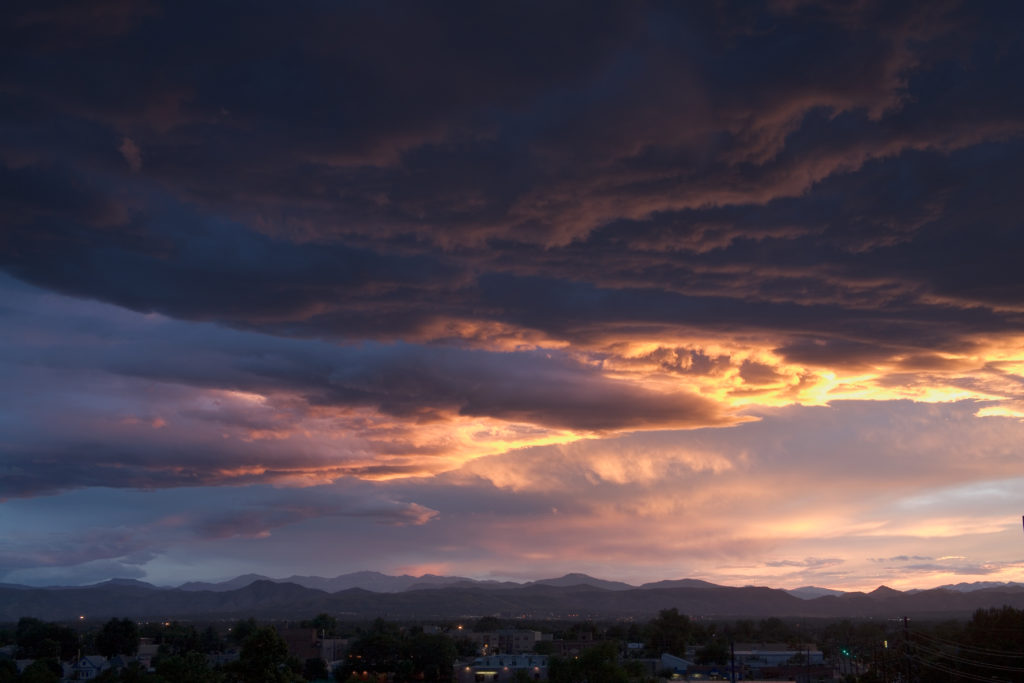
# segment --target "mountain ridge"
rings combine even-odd
[[[458,619],[495,615],[506,618],[583,619],[652,618],[662,609],[675,608],[692,617],[713,619],[778,617],[821,618],[892,618],[902,616],[944,618],[969,615],[979,608],[1010,606],[1024,609],[1024,586],[989,586],[970,592],[940,588],[916,591],[900,591],[882,586],[869,593],[853,592],[802,598],[786,590],[761,586],[730,587],[688,579],[633,586],[619,582],[607,582],[580,574],[570,574],[559,578],[518,584],[510,582],[480,582],[449,577],[398,577],[404,582],[415,580],[407,591],[377,592],[355,586],[332,592],[279,580],[259,578],[244,586],[227,590],[196,589],[197,581],[174,588],[161,588],[135,580],[114,580],[83,587],[0,587],[0,621],[15,621],[24,616],[50,620],[120,617],[144,619],[245,618],[301,619],[323,612],[343,618],[360,620],[378,617],[413,619]]]
[[[292,575],[281,579],[254,573],[243,574],[223,581],[190,581],[177,585],[158,585],[132,578],[115,577],[101,582],[79,586],[60,585],[36,586],[13,583],[0,583],[0,588],[61,590],[106,585],[119,585],[162,590],[174,589],[191,592],[202,591],[224,592],[240,589],[258,581],[266,581],[280,584],[289,583],[330,593],[356,588],[378,593],[400,592],[446,586],[505,588],[539,585],[567,587],[585,585],[613,590],[645,590],[669,588],[716,588],[727,587],[700,579],[668,579],[636,585],[621,581],[601,579],[584,573],[574,572],[557,577],[521,582],[429,574],[414,576],[406,574],[390,575],[369,569],[327,577],[308,575]],[[807,599],[827,596],[872,595],[882,591],[892,591],[910,594],[933,590],[945,590],[963,593],[990,590],[1024,590],[1024,583],[980,581],[967,583],[947,584],[928,589],[914,588],[900,591],[881,585],[870,592],[838,590],[819,586],[804,586],[792,589],[780,589],[796,597]]]

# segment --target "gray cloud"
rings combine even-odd
[[[446,542],[474,562],[459,525],[444,526],[446,509],[515,516],[517,499],[533,522],[603,511],[595,492],[639,519],[691,514],[676,487],[701,495],[723,480],[801,492],[827,507],[847,489],[878,495],[1019,475],[1019,424],[1009,417],[977,418],[978,409],[1009,414],[1021,397],[1015,361],[1024,324],[1019,257],[1023,250],[1024,54],[1018,8],[970,3],[651,3],[259,4],[242,13],[227,3],[101,1],[86,9],[59,2],[7,2],[0,10],[0,381],[0,495],[7,505],[45,494],[56,507],[66,491],[231,487],[232,495],[264,485],[447,475],[381,487],[404,495],[362,495],[350,501],[215,506],[190,520],[180,536],[237,545],[330,520],[351,533],[373,523],[375,549],[412,530]],[[130,532],[97,538],[95,555],[68,540],[51,567],[134,572],[146,558],[183,541],[145,542]],[[718,556],[841,557],[840,551],[785,547],[707,526],[683,548]],[[755,402],[827,401],[835,395],[894,395],[946,404],[842,402],[816,407],[762,408]],[[46,543],[4,548],[12,572],[47,566]],[[628,558],[651,539],[613,536],[592,543],[609,557]],[[503,452],[561,430],[586,434],[588,441]],[[543,538],[552,557],[566,542],[554,524]],[[933,545],[893,562],[930,563]],[[867,529],[899,528],[893,519],[859,518]],[[458,469],[466,443],[486,458]],[[862,552],[864,557],[898,555],[901,546]],[[583,496],[556,502],[553,489]]]

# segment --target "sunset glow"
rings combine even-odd
[[[200,3],[112,1],[91,13],[62,6],[2,9],[0,189],[0,583],[77,585],[123,576],[166,585],[245,574],[334,576],[359,569],[519,580],[579,572],[632,583],[692,577],[729,585],[922,588],[970,581],[1024,581],[1024,267],[1024,101],[1024,42],[1017,23],[978,3],[742,3],[461,4],[447,12],[428,4],[266,4],[239,11]]]

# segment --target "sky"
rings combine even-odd
[[[79,585],[120,577],[167,585],[245,574],[334,576],[358,570],[526,581],[577,572],[631,583],[693,577],[727,585],[926,588],[949,583],[1024,580],[1024,166],[1024,5],[1014,2],[443,2],[14,1],[0,9],[0,583]]]

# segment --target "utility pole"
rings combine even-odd
[[[906,663],[906,683],[910,683],[911,677],[911,658],[910,641],[909,622],[908,617],[904,616],[903,620],[904,624],[905,653]]]
[[[887,668],[887,661],[888,643],[887,639],[883,641],[882,658],[882,675],[883,683],[888,683]]]
[[[731,683],[736,683],[735,657],[735,651],[734,642],[732,641],[730,642],[731,662],[731,675],[730,679]]]

